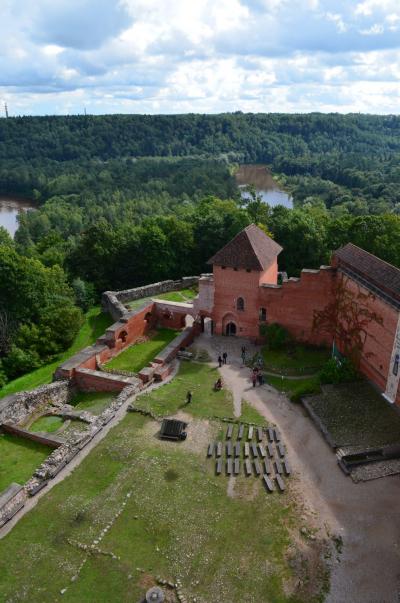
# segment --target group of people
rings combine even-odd
[[[257,383],[261,386],[264,382],[264,378],[262,373],[259,367],[255,366],[252,370],[252,381],[253,387],[256,387]]]
[[[227,364],[227,353],[225,352],[224,351],[221,357],[221,353],[218,357],[218,362],[220,368],[222,365],[223,364]]]

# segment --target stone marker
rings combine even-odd
[[[251,463],[249,459],[246,459],[244,462],[245,468],[245,472],[247,476],[250,476],[252,472],[251,465]]]
[[[264,475],[263,478],[263,480],[267,490],[270,492],[274,491],[275,489],[275,487],[271,479],[266,475]]]
[[[146,596],[145,599],[146,603],[163,603],[165,600],[165,596],[163,591],[158,587],[154,587],[152,588],[146,592]]]
[[[230,439],[232,438],[233,428],[233,424],[229,424],[227,429],[226,438],[226,439]]]
[[[264,458],[266,457],[266,452],[265,448],[262,444],[258,444],[259,457]]]
[[[253,434],[254,428],[251,424],[248,428],[248,440],[251,440],[253,438]]]
[[[249,457],[250,452],[249,443],[245,442],[244,445],[244,457]]]
[[[279,430],[276,426],[274,429],[274,438],[276,442],[280,442],[281,440],[281,435]]]
[[[215,446],[215,443],[210,443],[208,446],[207,456],[210,457],[213,455]]]
[[[274,449],[272,444],[270,443],[267,444],[267,449],[269,458],[273,458],[274,454]]]
[[[291,467],[287,458],[285,458],[282,463],[283,465],[284,471],[287,476],[291,475],[292,471],[291,472]]]
[[[263,431],[262,427],[257,427],[257,431],[256,429],[257,434],[257,438],[258,442],[261,442],[263,438]]]
[[[228,458],[226,464],[226,471],[227,475],[232,475],[233,467],[233,462],[231,458]]]
[[[239,458],[235,458],[234,463],[234,474],[237,475],[240,473],[240,462]]]
[[[216,451],[216,455],[217,457],[221,457],[222,453],[222,443],[220,442],[217,443]]]
[[[251,444],[250,445],[253,458],[256,458],[258,455],[257,446],[255,442],[251,442]]]
[[[254,469],[256,476],[262,475],[261,474],[261,467],[259,462],[258,459],[255,459],[254,462]]]
[[[245,425],[241,424],[240,423],[237,437],[238,440],[242,439],[244,431],[244,426]]]
[[[279,453],[280,457],[284,457],[285,455],[285,448],[282,442],[279,442],[276,447]]]
[[[274,430],[271,428],[267,428],[267,435],[269,443],[274,441]]]
[[[229,441],[226,445],[226,456],[231,457],[232,455],[232,443],[230,442]]]
[[[241,444],[240,442],[236,442],[236,444],[234,446],[234,455],[235,457],[239,457],[240,456],[241,448]]]
[[[274,465],[275,463],[275,470],[277,474],[282,474],[282,467],[281,462],[277,459],[276,458]]]
[[[275,478],[276,482],[280,491],[283,492],[285,489],[285,485],[283,480],[281,476],[279,474],[275,476]]]
[[[265,459],[264,464],[264,470],[267,475],[271,474],[272,470],[271,464],[269,460],[267,459]]]
[[[216,462],[216,474],[219,475],[221,474],[222,470],[222,460],[220,457]]]

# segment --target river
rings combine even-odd
[[[293,208],[292,198],[285,191],[281,190],[273,178],[267,167],[268,166],[257,164],[245,164],[240,166],[235,175],[238,186],[241,188],[247,185],[254,185],[258,194],[262,197],[265,202],[272,206],[282,205],[288,208]]]
[[[35,208],[34,204],[28,199],[24,199],[16,197],[0,195],[0,226],[3,226],[10,234],[13,237],[18,227],[17,217],[20,212],[27,211]]]

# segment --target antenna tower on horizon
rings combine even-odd
[[[9,117],[7,103],[4,103],[5,117],[7,118]]]

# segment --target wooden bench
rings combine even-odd
[[[244,457],[249,457],[250,451],[249,443],[245,442],[244,445]]]
[[[254,428],[251,424],[248,428],[248,440],[252,440],[253,436]]]
[[[239,457],[240,456],[241,448],[241,444],[240,442],[236,442],[236,444],[234,446],[234,455],[235,457]]]
[[[242,439],[244,432],[244,426],[245,425],[241,424],[239,426],[237,438],[238,440]]]
[[[285,485],[283,480],[281,476],[279,474],[275,476],[275,479],[278,486],[278,488],[282,493],[285,489]]]
[[[259,457],[260,456],[262,458],[266,458],[266,452],[265,448],[262,444],[258,444]]]
[[[217,457],[221,457],[222,453],[222,443],[220,442],[217,443],[216,451],[216,455]]]
[[[250,476],[252,472],[251,463],[249,459],[246,459],[244,462],[246,476]]]
[[[269,458],[273,458],[274,456],[274,449],[272,443],[268,443],[267,445],[267,449]]]
[[[280,443],[277,443],[276,447],[280,456],[281,457],[285,457],[286,451],[285,453],[285,448],[282,442],[278,442]]]
[[[263,438],[263,429],[261,427],[257,427],[256,434],[257,432],[257,438],[258,442],[261,442]]]
[[[231,457],[232,455],[232,443],[230,442],[229,441],[226,445],[226,455],[227,457]]]
[[[235,475],[239,475],[240,471],[240,462],[239,458],[235,458],[234,463],[234,473]]]
[[[284,471],[287,476],[291,475],[292,472],[291,467],[287,458],[285,458],[282,463],[284,470]]]
[[[231,474],[232,476],[233,466],[233,462],[231,458],[228,458],[226,462],[226,474],[230,476]]]
[[[270,475],[272,473],[272,469],[270,461],[267,459],[265,459],[264,462],[264,470],[266,474]]]
[[[282,474],[283,471],[281,462],[277,459],[276,458],[274,465],[275,463],[275,470],[277,474]]]
[[[274,430],[271,428],[267,428],[267,435],[269,443],[274,441]]]
[[[275,442],[280,442],[281,440],[281,435],[279,430],[276,426],[274,429],[274,436]]]
[[[264,483],[266,488],[268,492],[273,492],[275,489],[275,487],[271,479],[266,475],[264,475],[263,478]]]
[[[253,465],[254,463],[254,467],[255,475],[257,476],[261,475],[261,467],[259,462],[258,459],[255,459]]]
[[[222,471],[222,460],[220,457],[216,462],[216,475],[220,475]]]
[[[253,458],[256,458],[258,455],[257,446],[255,442],[251,442],[251,444],[250,445]]]
[[[207,453],[207,457],[211,457],[213,455],[215,447],[215,443],[210,443],[208,446]]]
[[[226,438],[226,439],[230,439],[232,438],[233,430],[233,424],[229,424],[227,429]]]

